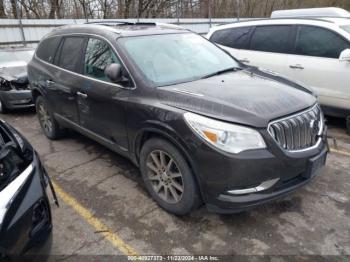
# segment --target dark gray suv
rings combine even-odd
[[[37,109],[38,117],[44,133],[49,139],[58,139],[66,128],[73,129],[95,140],[131,160],[139,167],[148,191],[158,204],[169,212],[181,215],[189,212],[203,203],[214,212],[236,212],[279,197],[307,183],[325,163],[327,152],[325,138],[325,128],[323,116],[314,96],[309,90],[285,79],[242,64],[214,44],[194,33],[174,26],[151,24],[104,24],[100,23],[70,26],[59,28],[48,35],[41,41],[32,60],[28,66],[29,79]]]

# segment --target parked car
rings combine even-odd
[[[66,128],[73,129],[93,139],[133,161],[139,167],[147,189],[156,202],[167,211],[180,215],[186,214],[204,202],[210,210],[218,212],[237,212],[279,197],[294,190],[309,181],[325,163],[327,152],[324,135],[326,131],[323,116],[315,97],[310,91],[290,81],[242,64],[203,37],[184,29],[154,24],[88,24],[60,28],[47,35],[40,43],[33,58],[28,65],[28,74],[42,130],[49,139],[58,139]]]
[[[30,60],[34,53],[34,49],[30,48],[21,47],[17,48],[12,48],[0,49],[0,113],[4,113],[9,110],[19,108],[23,108],[34,107],[29,86],[27,74],[27,64]]]
[[[288,11],[280,11],[274,14],[275,19],[268,19],[242,22],[215,27],[208,33],[207,38],[216,43],[229,52],[243,63],[267,69],[304,84],[318,94],[319,101],[324,110],[325,114],[338,117],[347,118],[347,126],[350,133],[350,90],[349,86],[350,78],[350,18],[333,18],[327,17],[319,18],[313,17],[307,18],[307,14],[312,17],[316,15],[313,10],[304,10],[296,11],[290,10]],[[339,14],[339,10],[317,9],[316,11],[325,16],[327,12]],[[305,16],[302,18],[285,18],[289,15],[296,16]],[[279,16],[284,18],[277,18]]]
[[[31,253],[32,258],[37,254],[48,254],[51,246],[51,237],[52,221],[49,200],[47,194],[47,187],[49,183],[49,178],[44,168],[41,164],[38,155],[27,141],[21,134],[8,124],[0,119],[0,260],[15,256]]]

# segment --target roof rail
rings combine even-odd
[[[299,19],[302,20],[312,20],[326,22],[331,23],[335,23],[332,21],[326,19],[329,18],[340,18],[338,17],[282,17],[280,18],[265,18],[251,19],[243,20],[235,22],[233,23],[241,23],[248,22],[261,21],[278,20]],[[346,18],[346,19],[350,19],[350,18]],[[343,17],[342,18],[343,20]]]
[[[97,21],[87,22],[84,24],[96,24],[109,26],[122,25],[143,25],[156,26],[156,23],[148,22],[136,22],[120,21],[108,20],[106,21]]]

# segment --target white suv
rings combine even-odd
[[[240,61],[249,65],[256,66],[274,71],[294,81],[300,82],[311,88],[318,96],[321,104],[324,108],[326,114],[341,117],[346,117],[348,132],[350,128],[350,18],[285,18],[281,19],[270,19],[250,21],[215,27],[208,33],[207,38],[216,43],[229,52]]]

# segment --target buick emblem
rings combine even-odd
[[[310,121],[310,125],[311,133],[314,137],[315,136],[317,135],[319,131],[319,126],[317,121],[316,123],[316,119],[315,121],[314,119]]]

